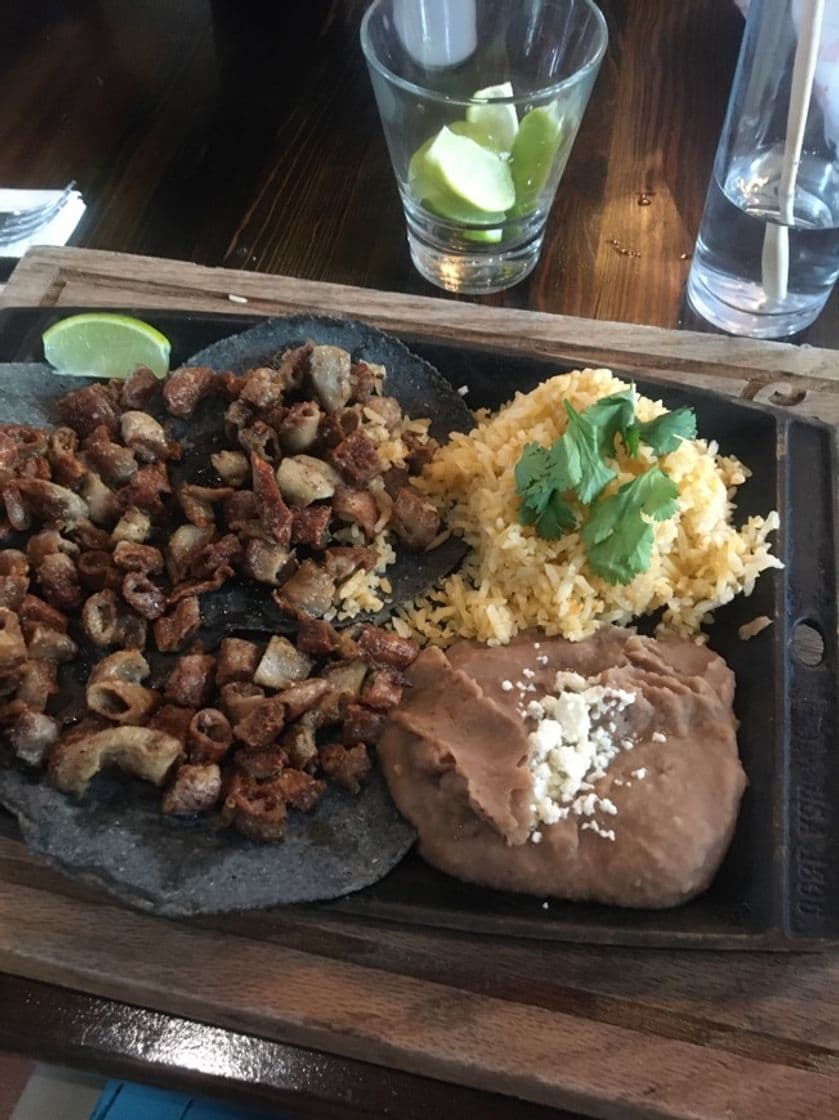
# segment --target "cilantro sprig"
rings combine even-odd
[[[696,421],[692,408],[679,408],[648,422],[638,422],[635,413],[635,390],[604,397],[580,413],[567,401],[568,430],[549,449],[535,443],[527,444],[515,468],[516,486],[521,499],[520,523],[535,526],[538,535],[551,541],[580,527],[589,565],[596,574],[613,584],[626,584],[650,566],[654,534],[649,519],[666,520],[677,512],[678,488],[656,464],[608,497],[598,497],[616,477],[616,441],[618,437],[630,458],[637,458],[642,443],[650,447],[657,457],[675,451],[682,439],[696,438]],[[575,509],[574,500],[584,508]]]

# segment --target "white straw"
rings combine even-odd
[[[767,222],[762,257],[762,277],[764,290],[767,300],[773,303],[783,301],[787,296],[789,268],[789,227],[794,224],[794,208],[795,190],[820,41],[824,6],[824,0],[803,0],[803,10],[798,42],[794,59],[786,138],[779,187],[779,223]]]

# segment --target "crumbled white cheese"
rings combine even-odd
[[[549,657],[546,655],[538,655],[536,658],[536,663],[541,667],[547,666],[549,662]]]
[[[537,650],[541,648],[541,643],[537,642],[533,642],[533,648]]]
[[[636,700],[633,693],[589,682],[579,674],[563,671],[556,674],[555,692],[527,705],[528,714],[536,723],[528,737],[530,748],[529,764],[533,785],[534,825],[552,824],[572,814],[594,824],[598,835],[605,835],[613,830],[602,829],[594,817],[598,811],[613,816],[619,811],[612,800],[600,797],[593,791],[592,782],[603,777],[624,743],[633,743],[629,738],[615,742],[617,727],[615,717]]]
[[[639,780],[643,780],[646,776],[647,770],[643,767],[635,770],[631,772],[633,777]]]
[[[534,844],[540,843],[542,839],[542,833],[538,831],[534,831],[531,835],[530,838]]]
[[[501,687],[503,691],[508,692],[513,690],[513,683],[509,680],[503,680],[501,683]]]
[[[526,679],[531,680],[535,677],[535,671],[527,667],[522,669],[522,674]]]
[[[662,733],[658,731],[653,731],[651,738],[653,742],[666,742],[666,736]]]

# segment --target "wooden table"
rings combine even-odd
[[[839,1112],[839,960],[832,955],[689,954],[551,946],[422,931],[343,918],[272,914],[202,924],[198,930],[134,915],[62,882],[25,854],[6,819],[0,845],[0,879],[7,889],[0,927],[19,962],[34,943],[31,967],[0,976],[0,1047],[159,1083],[285,1105],[317,1116],[560,1116],[559,1108],[608,1117],[825,1117]],[[409,265],[397,196],[356,38],[360,3],[297,4],[296,27],[284,6],[238,3],[8,0],[3,15],[12,27],[0,43],[5,85],[0,111],[0,183],[53,187],[75,177],[89,204],[77,244],[420,295],[436,294]],[[604,3],[613,39],[553,212],[541,263],[529,282],[486,303],[618,322],[597,326],[544,316],[509,319],[521,343],[544,353],[626,349],[632,339],[648,367],[751,396],[792,392],[797,407],[839,420],[836,372],[829,350],[772,350],[715,338],[700,352],[690,334],[674,349],[674,338],[617,324],[682,325],[681,294],[736,53],[741,20],[727,0],[615,2]],[[26,260],[7,288],[6,301],[223,308],[229,291],[248,297],[248,310],[265,312],[315,296],[289,281],[200,272],[45,252]],[[224,1009],[237,955],[254,965],[247,1025]],[[835,298],[807,340],[822,346],[837,345]],[[140,972],[120,980],[114,944],[136,945]],[[103,943],[67,968],[68,947],[88,928]],[[54,901],[48,938],[55,966],[46,965],[39,905],[46,891]],[[442,329],[458,307],[448,300],[422,307]],[[318,289],[319,297],[352,312],[353,292]],[[162,957],[172,964],[167,985],[139,965]],[[377,321],[398,324],[397,305],[376,296]],[[283,1002],[287,1034],[276,1030],[276,1001]]]

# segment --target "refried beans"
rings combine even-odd
[[[685,638],[644,638],[622,629],[606,626],[590,638],[573,643],[527,631],[505,646],[491,648],[469,641],[447,649],[426,648],[406,672],[411,685],[391,716],[377,751],[396,805],[418,831],[420,852],[429,863],[458,878],[505,890],[633,907],[661,908],[682,903],[708,887],[729,845],[746,780],[737,752],[733,675],[721,657]]]

